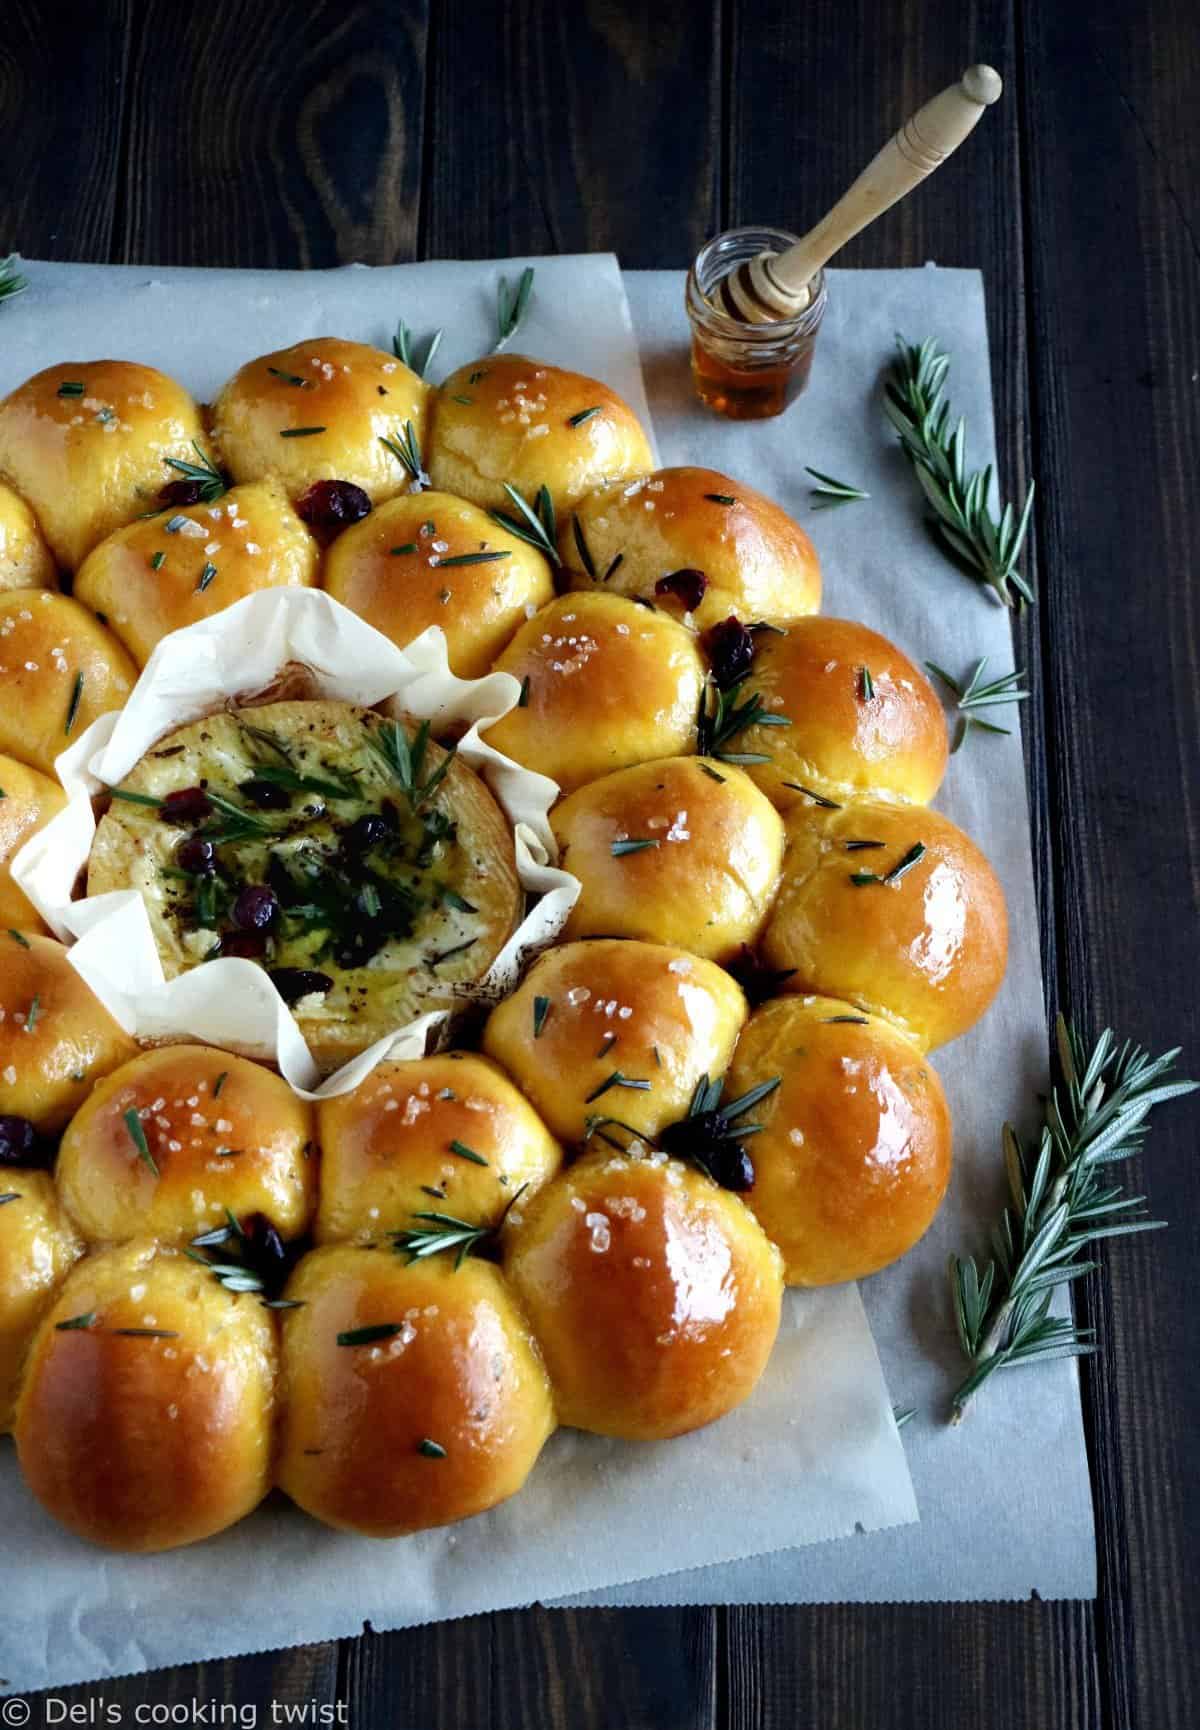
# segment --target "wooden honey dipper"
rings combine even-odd
[[[738,320],[757,324],[796,318],[810,302],[809,283],[819,269],[858,232],[924,180],[966,139],[986,110],[1002,93],[1002,79],[991,66],[979,64],[967,68],[960,81],[934,97],[904,123],[823,219],[802,238],[779,255],[768,251],[738,266],[719,283],[711,298],[715,306]]]

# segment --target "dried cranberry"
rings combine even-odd
[[[166,822],[184,824],[199,824],[212,814],[212,804],[203,788],[197,786],[178,790],[165,796],[160,805],[160,814]]]
[[[780,994],[786,980],[793,976],[796,969],[770,969],[749,945],[743,944],[737,956],[726,964],[727,969],[739,983],[750,1005],[754,1007]]]
[[[264,956],[266,948],[266,936],[264,932],[255,930],[240,930],[223,934],[220,941],[219,953],[222,958],[231,957],[258,960]]]
[[[338,480],[322,480],[314,482],[301,496],[295,506],[297,513],[304,522],[314,529],[338,531],[361,520],[369,514],[372,508],[369,496],[362,488],[351,482]]]
[[[277,1229],[264,1214],[257,1213],[249,1216],[241,1222],[243,1232],[248,1242],[257,1268],[267,1277],[284,1271],[288,1261],[288,1252]]]
[[[290,806],[290,796],[286,790],[273,782],[256,778],[252,778],[239,784],[239,791],[253,804],[260,809],[279,810]]]
[[[753,634],[736,618],[732,616],[705,631],[702,639],[717,685],[725,689],[743,679],[749,672],[754,658],[755,644]]]
[[[34,1126],[28,1119],[14,1114],[0,1115],[0,1165],[12,1165],[23,1166],[33,1163],[36,1141]]]
[[[333,987],[333,979],[323,972],[302,968],[284,967],[271,970],[269,976],[276,989],[287,1004],[291,1005],[309,994],[324,994]]]
[[[270,924],[278,911],[278,901],[272,890],[264,885],[253,885],[242,888],[235,901],[232,914],[234,923],[243,931],[263,932]]]
[[[663,1151],[679,1157],[690,1159],[704,1168],[718,1184],[733,1191],[744,1192],[752,1188],[755,1178],[753,1163],[743,1147],[730,1132],[730,1125],[719,1109],[712,1109],[681,1120],[665,1128],[658,1137],[658,1145]]]
[[[686,612],[693,612],[699,607],[707,588],[707,578],[704,572],[696,568],[684,567],[664,576],[655,583],[655,595],[665,597],[672,597],[679,601]]]
[[[355,820],[343,834],[341,842],[342,850],[350,854],[360,855],[389,838],[390,826],[382,815],[375,813],[367,813]]]
[[[738,1193],[745,1193],[753,1188],[755,1180],[755,1171],[751,1158],[738,1142],[728,1142],[707,1161],[713,1179],[722,1187]]]
[[[203,483],[199,480],[182,478],[167,483],[160,488],[157,496],[159,503],[165,507],[187,507],[202,502],[204,494]]]
[[[191,836],[180,843],[176,850],[176,858],[180,868],[185,871],[197,875],[211,875],[216,869],[215,850],[213,842],[198,836]]]

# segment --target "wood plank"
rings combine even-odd
[[[433,136],[438,144],[427,181],[423,255],[454,257],[615,249],[627,267],[683,266],[719,224],[721,160],[719,113],[720,0],[661,0],[652,10],[597,0],[554,8],[523,0],[479,6],[472,0],[445,0],[437,7],[430,67]]]
[[[336,1641],[166,1669],[51,1691],[54,1699],[67,1702],[67,1709],[87,1706],[98,1715],[100,1699],[118,1715],[116,1719],[95,1717],[94,1722],[134,1724],[138,1708],[148,1705],[189,1707],[194,1703],[212,1704],[210,1722],[220,1723],[219,1708],[225,1707],[232,1722],[234,1707],[242,1713],[241,1722],[273,1726],[271,1704],[277,1701],[282,1709],[328,1704],[336,1698],[338,1678],[338,1649]],[[37,1702],[46,1696],[33,1695],[34,1723],[38,1723]],[[68,1722],[61,1714],[55,1722]]]
[[[6,0],[0,49],[0,149],[5,195],[0,202],[0,257],[14,250],[45,259],[106,261],[110,256],[117,205],[123,92],[131,38],[132,0],[111,0],[81,9],[69,0]]]
[[[492,1618],[484,1615],[381,1634],[369,1631],[354,1641],[342,1641],[340,1694],[346,1700],[348,1726],[395,1726],[397,1730],[463,1730],[492,1730],[493,1654]]]
[[[378,265],[415,257],[424,120],[424,62],[428,15],[424,0],[378,4],[317,0],[302,6],[247,6],[239,0],[211,0],[203,7],[177,5],[174,0],[147,0],[137,8],[137,32],[131,64],[119,253],[123,260],[170,265],[318,267],[356,260]]]
[[[1061,882],[1064,998],[1092,1029],[1107,1021],[1156,1050],[1182,1042],[1190,1074],[1200,1066],[1200,1008],[1196,993],[1200,627],[1194,574],[1200,562],[1193,480],[1200,464],[1196,403],[1200,292],[1194,91],[1200,63],[1193,8],[1179,0],[1153,0],[1132,16],[1110,4],[1071,12],[1025,4],[1031,136],[1032,267],[1036,454],[1048,484],[1041,522],[1049,580],[1040,613],[1052,673],[1052,811]],[[1200,1382],[1185,1371],[1200,1350],[1200,1322],[1186,1301],[1200,1247],[1195,1102],[1169,1106],[1133,1179],[1173,1229],[1114,1247],[1102,1276],[1081,1292],[1083,1315],[1098,1327],[1108,1347],[1085,1375],[1085,1403],[1101,1517],[1102,1673],[1110,1723],[1173,1730],[1200,1720],[1200,1664],[1186,1611],[1200,1590]]]

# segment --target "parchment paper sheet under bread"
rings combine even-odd
[[[1009,738],[977,735],[953,758],[937,805],[972,834],[996,867],[1007,894],[1011,926],[1010,970],[997,1004],[971,1034],[933,1054],[954,1115],[956,1168],[949,1195],[931,1232],[904,1261],[861,1287],[893,1396],[919,1413],[903,1431],[920,1507],[920,1524],[818,1548],[780,1553],[603,1593],[589,1601],[606,1604],[965,1600],[1093,1597],[1097,1588],[1092,1507],[1074,1361],[1003,1373],[983,1391],[960,1428],[944,1424],[945,1396],[961,1371],[948,1308],[945,1266],[950,1251],[982,1247],[1005,1193],[998,1132],[1005,1118],[1028,1125],[1034,1095],[1046,1085],[1046,1044],[1026,793],[1019,736]],[[824,613],[860,618],[895,640],[919,663],[928,659],[958,674],[985,653],[996,676],[1014,665],[1008,614],[948,564],[922,527],[917,487],[879,411],[881,377],[898,331],[914,343],[932,335],[952,358],[947,390],[956,413],[965,414],[971,466],[993,460],[995,447],[983,284],[978,271],[926,269],[829,273],[829,303],[808,393],[778,421],[737,426],[702,413],[691,394],[681,342],[681,273],[627,273],[626,280],[664,463],[702,462],[744,476],[793,511],[814,537],[825,573]],[[871,501],[812,512],[805,463],[866,489]]]
[[[750,1403],[717,1426],[676,1442],[636,1447],[562,1431],[552,1439],[526,1491],[495,1512],[460,1526],[389,1544],[357,1539],[321,1527],[278,1498],[242,1525],[205,1545],[159,1557],[109,1556],[79,1543],[40,1512],[21,1483],[10,1441],[0,1444],[0,1691],[18,1691],[355,1633],[367,1618],[378,1630],[619,1584],[671,1568],[693,1568],[785,1545],[799,1545],[915,1519],[916,1510],[901,1442],[858,1292],[846,1287],[788,1298],[785,1325],[767,1374]],[[418,331],[448,327],[437,374],[480,352],[491,342],[496,276],[520,271],[515,263],[446,264],[299,275],[28,265],[31,293],[4,307],[0,327],[0,393],[51,361],[116,353],[160,365],[205,398],[246,358],[304,337],[331,332],[386,344],[400,314]],[[602,257],[539,260],[535,305],[521,346],[546,359],[601,376],[646,413],[636,349],[616,260]]]

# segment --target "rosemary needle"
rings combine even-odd
[[[812,476],[815,483],[810,491],[814,509],[826,508],[855,501],[864,501],[870,498],[869,493],[851,483],[840,481],[805,464],[805,472]]]
[[[951,1421],[958,1424],[974,1395],[993,1373],[1006,1367],[1094,1351],[1094,1330],[1078,1328],[1072,1318],[1049,1314],[1054,1292],[1097,1266],[1082,1254],[1099,1239],[1154,1229],[1164,1224],[1142,1213],[1142,1198],[1109,1181],[1111,1166],[1141,1151],[1151,1107],[1196,1090],[1196,1082],[1166,1080],[1179,1054],[1176,1048],[1152,1059],[1145,1050],[1104,1030],[1090,1050],[1061,1015],[1057,1022],[1058,1078],[1044,1107],[1044,1120],[1035,1144],[1025,1147],[1010,1124],[1003,1127],[1002,1144],[1011,1198],[991,1236],[992,1256],[978,1265],[973,1256],[950,1256],[949,1275],[958,1338],[971,1369],[952,1397]]]
[[[1026,701],[1030,692],[1019,687],[1024,674],[1016,670],[995,680],[983,682],[983,674],[988,661],[986,656],[978,659],[969,675],[962,682],[933,662],[925,661],[926,669],[954,695],[959,716],[959,722],[952,747],[952,753],[959,750],[972,726],[997,734],[1010,734],[1012,730],[980,718],[978,710]]]
[[[16,254],[11,254],[0,260],[0,302],[13,298],[27,290],[29,285],[27,279],[19,273],[16,267],[18,262]]]
[[[533,267],[526,267],[518,280],[515,290],[510,289],[507,279],[503,277],[499,278],[497,286],[497,337],[491,352],[498,352],[516,335],[524,322],[532,296],[535,272]]]

